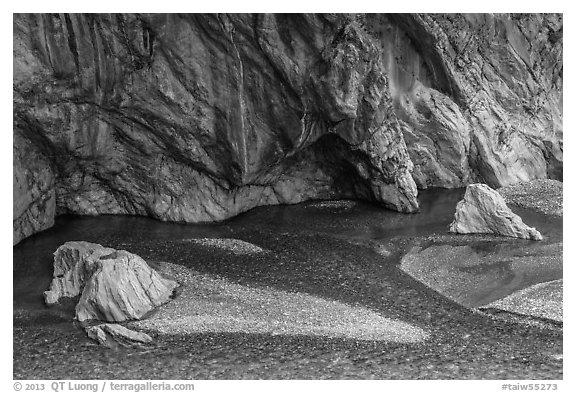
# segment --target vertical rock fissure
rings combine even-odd
[[[16,217],[51,213],[37,197],[54,188],[58,214],[142,214],[164,220],[193,222],[223,220],[260,205],[298,203],[306,200],[351,197],[374,200],[394,210],[415,211],[417,186],[454,188],[484,179],[493,187],[547,176],[562,177],[562,15],[530,14],[514,17],[500,14],[356,15],[296,15],[196,14],[192,16],[68,14],[14,16],[14,127],[40,150],[32,157],[44,163],[38,166],[25,158],[25,142],[14,137],[15,157],[32,171],[32,186],[15,190],[15,200],[28,192],[35,203],[23,203]],[[320,142],[324,149],[313,145],[330,133],[343,140]],[[42,182],[43,171],[53,173],[54,187]],[[506,23],[512,24],[512,44],[506,40]],[[25,227],[15,222],[15,233]]]
[[[249,170],[247,144],[247,137],[246,133],[248,132],[245,127],[245,119],[246,113],[245,113],[244,90],[244,70],[241,55],[234,38],[235,29],[232,21],[228,20],[228,27],[225,23],[220,15],[218,15],[219,22],[224,30],[228,32],[230,41],[234,50],[238,66],[237,84],[239,111],[240,129],[237,133],[240,139],[239,152],[241,156],[242,165],[241,182],[244,183],[245,177],[248,173]]]

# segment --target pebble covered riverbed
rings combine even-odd
[[[404,273],[399,267],[402,256],[415,246],[429,242],[459,245],[468,238],[446,233],[463,190],[429,190],[421,193],[422,212],[405,216],[367,203],[351,201],[344,203],[311,202],[293,206],[261,207],[221,224],[191,225],[158,222],[147,218],[111,216],[57,218],[55,227],[23,241],[14,248],[14,379],[378,379],[562,379],[562,325],[527,324],[497,317],[461,306]],[[73,307],[69,304],[48,308],[43,305],[42,292],[49,287],[54,249],[69,240],[84,240],[135,253],[186,285],[176,298],[148,319],[131,324],[154,337],[154,343],[145,347],[113,350],[97,345],[72,323]],[[528,225],[541,225],[546,244],[561,243],[561,218],[533,214]],[[498,247],[502,240],[489,236],[481,247]]]

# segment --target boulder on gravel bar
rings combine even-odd
[[[108,248],[92,243],[80,241],[76,242],[68,242],[58,248],[54,254],[54,273],[50,290],[43,293],[47,304],[57,303],[61,297],[75,297],[80,295],[80,299],[76,307],[76,319],[81,322],[92,320],[100,320],[110,322],[118,322],[139,319],[155,308],[169,301],[174,290],[178,285],[175,281],[163,278],[140,257],[127,251]]]
[[[502,196],[496,191],[484,184],[472,184],[467,187],[464,199],[459,202],[457,206],[454,220],[450,226],[450,232],[465,234],[476,233],[488,233],[533,240],[542,240],[542,235],[534,228],[527,226],[518,215],[514,214],[506,204]]]

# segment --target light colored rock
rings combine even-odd
[[[76,308],[76,318],[81,322],[89,320],[98,320],[117,322],[140,318],[155,308],[169,301],[174,289],[178,286],[177,282],[163,278],[140,257],[123,250],[117,250],[86,242],[67,242],[55,251],[54,277],[49,290],[43,293],[47,304],[56,303],[62,297],[73,297],[81,295]]]
[[[450,224],[450,232],[465,234],[474,233],[489,233],[518,238],[534,240],[542,240],[542,235],[534,228],[527,226],[518,215],[514,214],[507,206],[502,196],[496,191],[484,184],[473,184],[468,186],[464,198],[457,205],[454,221]]]
[[[58,248],[54,254],[54,269],[53,278],[49,290],[44,292],[44,296],[46,304],[55,304],[63,297],[73,298],[81,294],[86,283],[95,272],[98,261],[102,256],[112,254],[116,250],[92,243],[79,241],[77,242],[68,242]]]
[[[89,338],[96,340],[99,344],[114,348],[118,344],[125,346],[131,346],[140,344],[144,344],[152,342],[152,338],[148,335],[144,333],[131,330],[119,324],[113,324],[106,323],[84,327]]]
[[[494,188],[545,177],[562,180],[563,147],[562,142],[562,39],[562,14],[377,14],[367,19],[371,28],[377,31],[390,81],[390,88],[397,114],[414,168],[413,176],[419,188],[434,187],[458,187],[480,181]]]

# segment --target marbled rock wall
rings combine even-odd
[[[21,130],[15,128],[14,132],[13,163],[13,244],[17,244],[23,239],[35,233],[51,227],[54,223],[56,204],[54,188],[54,175],[49,162],[36,147],[33,143],[23,136]]]
[[[53,173],[57,214],[139,214],[166,220],[194,222],[221,220],[260,205],[299,202],[309,199],[362,198],[402,212],[417,211],[416,187],[456,187],[478,180],[494,187],[534,178],[561,177],[562,163],[561,90],[562,82],[562,18],[557,15],[489,16],[429,15],[198,15],[43,14],[14,16],[14,157],[24,147],[16,135],[22,135],[38,152],[33,156]],[[15,175],[24,165],[15,159]],[[14,200],[21,198],[15,182]],[[47,189],[43,183],[31,188]]]
[[[413,176],[419,188],[463,186],[475,181],[498,187],[532,179],[549,177],[562,180],[562,16],[553,14],[473,15],[444,14],[438,15],[417,15],[399,14],[374,17],[367,20],[370,32],[378,38],[385,56],[394,106],[414,168]]]

